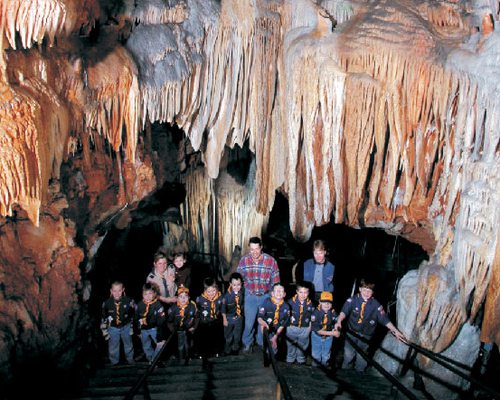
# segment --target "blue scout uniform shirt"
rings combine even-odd
[[[301,304],[299,300],[297,294],[293,298],[288,301],[290,309],[290,316],[289,325],[297,327],[309,327],[310,322],[314,307],[310,299],[306,299],[302,304],[302,313],[301,310]]]
[[[229,321],[239,318],[243,316],[244,306],[244,288],[241,288],[237,295],[229,288],[222,298],[221,313],[226,315]],[[239,316],[238,314],[239,309]]]
[[[335,324],[337,320],[337,315],[332,308],[325,313],[320,307],[320,304],[317,309],[315,309],[311,317],[311,331],[316,332],[322,330],[332,331]]]
[[[258,318],[260,317],[268,324],[270,332],[275,332],[281,327],[287,326],[290,316],[290,312],[289,305],[283,300],[279,307],[278,315],[276,315],[278,305],[273,302],[272,298],[266,298],[262,304],[259,308],[258,313]]]
[[[151,303],[148,304],[141,300],[138,304],[136,313],[135,317],[138,329],[146,329],[144,330],[160,327],[165,323],[166,317],[165,311],[162,303],[158,299],[154,299]]]
[[[107,324],[108,326],[117,327],[121,327],[131,322],[133,318],[135,309],[135,304],[134,300],[126,296],[122,296],[118,302],[112,297],[103,302],[102,309],[102,322]]]
[[[196,305],[193,301],[189,301],[183,310],[181,306],[177,303],[171,306],[168,311],[167,321],[169,329],[172,331],[176,328],[179,331],[184,331],[188,330],[193,327],[196,328],[197,322],[197,309]]]
[[[350,330],[366,337],[371,338],[376,328],[377,322],[383,325],[387,325],[390,321],[382,306],[377,300],[372,297],[368,301],[364,301],[360,294],[348,299],[344,304],[341,311],[347,316],[347,325]]]
[[[199,313],[200,323],[209,323],[213,322],[217,320],[221,314],[222,297],[220,292],[218,291],[213,300],[208,299],[203,294],[197,297],[196,302],[197,307]]]

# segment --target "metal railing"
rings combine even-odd
[[[151,399],[147,383],[147,379],[156,367],[164,351],[174,336],[177,332],[175,331],[162,343],[161,348],[152,361],[144,373],[137,379],[135,383],[125,396],[123,400],[132,400],[139,391],[142,386],[144,399],[149,400]]]
[[[286,400],[293,400],[290,390],[285,378],[279,368],[275,358],[274,350],[271,343],[269,336],[269,331],[266,327],[263,331],[263,348],[264,366],[267,367],[272,364],[273,371],[275,376],[277,380],[276,389],[276,399],[279,400],[283,397]]]
[[[440,354],[430,351],[409,341],[407,342],[401,342],[408,346],[408,351],[404,360],[402,360],[386,349],[380,348],[381,351],[400,362],[403,365],[399,376],[404,377],[410,368],[417,374],[425,374],[428,378],[433,380],[452,389],[459,390],[459,388],[451,388],[450,384],[438,378],[426,373],[426,371],[419,368],[413,363],[418,353],[419,353],[441,365],[446,369],[479,388],[496,398],[500,398],[500,393],[490,387],[484,383],[456,368],[458,367],[471,373],[472,369],[468,366],[458,362]],[[368,364],[373,366],[385,377],[406,395],[405,390],[400,389],[400,382],[394,376],[389,373],[379,364],[368,356],[349,336],[349,334],[365,342],[368,340],[349,330],[345,337],[357,352],[366,360]],[[415,397],[406,396],[410,398]]]

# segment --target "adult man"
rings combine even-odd
[[[245,290],[245,301],[244,308],[245,324],[242,338],[243,346],[243,352],[249,352],[254,342],[255,324],[258,309],[265,299],[268,298],[274,284],[280,282],[279,270],[276,260],[271,256],[262,252],[262,240],[258,237],[252,237],[249,241],[249,253],[242,257],[237,268],[237,272],[243,277]],[[259,328],[257,335],[257,344],[263,346],[262,333]]]
[[[375,284],[364,279],[360,280],[359,294],[346,300],[338,317],[334,328],[340,331],[342,322],[347,317],[347,325],[348,329],[347,334],[365,353],[369,347],[369,341],[372,337],[375,331],[377,323],[386,326],[397,339],[403,342],[408,341],[405,337],[392,323],[389,319],[382,306],[373,296]],[[362,372],[366,369],[367,363],[365,359],[358,354],[351,344],[349,340],[346,340],[344,346],[344,356],[342,368],[347,369],[354,361],[356,370]],[[357,336],[348,333],[353,331]]]
[[[326,258],[327,252],[326,243],[322,240],[315,240],[313,244],[313,258],[309,259],[304,262],[302,271],[299,267],[296,273],[298,278],[297,281],[302,281],[310,284],[310,288],[314,297],[313,298],[315,305],[318,305],[321,293],[325,291],[333,293],[334,289],[333,280],[335,270],[335,266]]]

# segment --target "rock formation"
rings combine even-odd
[[[331,222],[357,227],[376,227],[419,244],[431,255],[415,277],[417,315],[404,333],[422,346],[440,353],[453,343],[465,323],[472,324],[484,306],[480,340],[500,344],[499,309],[500,253],[498,249],[500,177],[499,169],[500,45],[498,3],[481,0],[464,1],[382,0],[377,2],[337,0],[151,0],[135,1],[61,0],[3,0],[0,6],[0,273],[0,335],[0,368],[7,377],[20,354],[48,346],[60,351],[66,334],[75,331],[82,277],[77,266],[100,239],[98,229],[135,208],[140,200],[164,183],[153,168],[156,159],[168,156],[184,164],[182,154],[155,154],[151,147],[151,123],[165,122],[183,129],[189,154],[201,154],[197,166],[182,170],[187,193],[182,215],[192,236],[192,246],[201,251],[215,246],[228,261],[236,245],[244,246],[248,237],[264,228],[278,189],[289,199],[291,231],[298,240],[308,240],[313,227]],[[246,183],[233,182],[223,167],[228,149],[247,146],[254,155]],[[214,223],[220,236],[214,241]]]

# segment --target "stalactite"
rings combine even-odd
[[[92,94],[94,107],[89,107],[86,111],[86,119],[87,129],[95,129],[107,138],[115,151],[119,151],[120,147],[124,146],[126,150],[127,160],[131,162],[135,162],[135,156],[140,113],[139,88],[136,66],[126,51],[121,47],[117,47],[109,53],[106,57],[87,69],[88,77],[88,85]],[[126,131],[126,139],[123,138],[123,131]]]
[[[211,244],[213,239],[213,227],[211,223],[210,205],[213,204],[213,182],[206,174],[204,169],[200,168],[190,172],[185,181],[186,195],[186,199],[181,210],[182,214],[182,218],[187,231],[190,232],[190,247],[202,252],[209,253]]]
[[[245,248],[251,236],[261,236],[263,228],[267,225],[268,217],[257,212],[256,207],[257,194],[253,187],[255,176],[255,163],[252,163],[245,186],[240,185],[226,172],[222,173],[217,179],[213,180],[207,176],[206,171],[202,169],[198,169],[189,174],[186,180],[186,199],[183,213],[186,229],[190,232],[192,248],[196,248],[208,253],[214,250],[229,263],[235,246]],[[217,230],[217,237],[214,236]]]
[[[54,44],[54,39],[57,34],[61,32],[64,27],[66,15],[66,8],[64,2],[60,0],[46,0],[42,1],[30,0],[4,0],[0,5],[0,25],[2,25],[4,33],[10,45],[13,49],[17,49],[16,40],[16,33],[18,33],[21,40],[21,44],[24,49],[32,46],[33,42],[41,43],[44,37],[48,38],[50,44]]]

